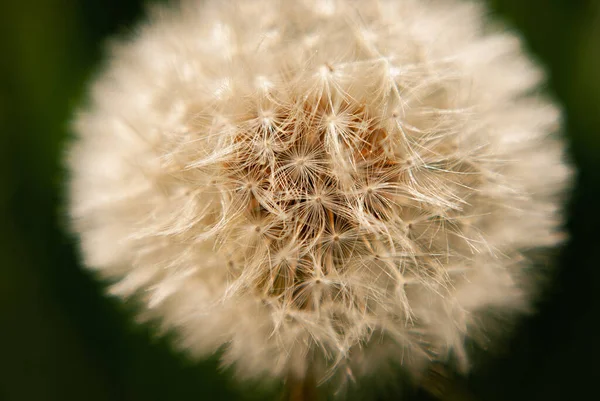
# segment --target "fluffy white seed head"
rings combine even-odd
[[[453,358],[465,365],[464,339],[479,328],[478,314],[492,308],[520,310],[526,303],[528,289],[522,273],[530,265],[523,252],[553,246],[561,241],[559,203],[569,172],[562,160],[563,145],[554,137],[561,113],[536,90],[542,75],[522,53],[520,41],[512,34],[487,29],[480,6],[455,0],[301,0],[259,0],[255,1],[185,1],[170,7],[158,7],[132,38],[113,47],[110,62],[93,87],[90,104],[78,115],[69,161],[72,176],[70,199],[73,227],[80,236],[85,264],[114,281],[111,292],[121,297],[139,296],[145,306],[142,315],[160,319],[166,329],[175,329],[183,347],[199,357],[223,348],[224,362],[234,364],[244,376],[305,376],[308,370],[320,380],[338,372],[360,377],[394,361],[415,374],[430,362]]]

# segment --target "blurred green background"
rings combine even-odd
[[[219,371],[216,359],[196,364],[170,349],[167,340],[153,336],[151,327],[133,324],[133,312],[125,305],[103,295],[102,285],[80,267],[73,239],[65,234],[64,173],[61,162],[73,108],[84,98],[86,83],[99,67],[106,38],[127,32],[145,10],[141,0],[0,0],[0,400],[192,400],[277,399],[269,392],[235,385],[229,373]],[[548,91],[566,107],[565,129],[571,156],[579,171],[572,200],[568,205],[570,241],[561,254],[553,283],[539,305],[540,313],[523,321],[504,353],[476,366],[476,371],[460,384],[462,394],[450,394],[446,399],[493,400],[572,400],[591,396],[600,379],[600,227],[600,0],[489,0],[494,10],[521,31],[532,53],[549,68]],[[414,399],[427,399],[426,394],[416,393]],[[386,399],[397,399],[399,395],[389,394]]]

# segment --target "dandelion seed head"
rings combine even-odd
[[[85,264],[113,282],[111,293],[124,298],[136,295],[144,304],[141,314],[178,333],[181,347],[199,357],[223,349],[223,363],[235,365],[242,376],[304,377],[308,371],[320,380],[370,374],[393,361],[415,375],[433,361],[454,360],[466,367],[465,339],[481,329],[477,316],[491,308],[509,311],[525,309],[530,289],[521,278],[531,264],[524,252],[554,246],[563,239],[559,204],[570,174],[557,133],[561,113],[537,90],[542,73],[523,53],[519,40],[511,33],[487,31],[480,6],[456,0],[300,1],[261,0],[254,2],[182,2],[158,8],[134,36],[113,47],[108,65],[93,87],[89,104],[78,115],[68,162],[71,170],[70,207],[74,229],[80,236]]]

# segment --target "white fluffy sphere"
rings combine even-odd
[[[76,138],[70,151],[70,207],[74,229],[80,236],[85,264],[114,282],[110,292],[124,298],[137,294],[144,304],[143,314],[178,332],[182,347],[201,357],[222,347],[224,360],[245,376],[304,377],[308,372],[320,380],[337,373],[361,376],[395,362],[416,374],[431,361],[445,361],[450,357],[465,365],[464,338],[481,329],[477,316],[491,308],[516,311],[525,307],[530,284],[524,280],[524,270],[531,265],[522,252],[554,246],[561,240],[559,205],[570,171],[562,160],[563,144],[555,137],[561,113],[537,91],[542,74],[524,55],[516,35],[487,28],[480,6],[456,0],[258,0],[254,1],[184,1],[168,7],[158,7],[132,37],[112,47],[108,65],[93,86],[90,103],[76,117]]]

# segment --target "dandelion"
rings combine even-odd
[[[454,361],[460,369],[469,366],[464,341],[483,330],[480,316],[492,310],[507,312],[525,310],[533,282],[525,279],[532,264],[524,255],[527,251],[552,247],[562,241],[560,203],[569,175],[558,133],[561,112],[538,91],[543,74],[524,54],[516,35],[488,27],[479,4],[454,0],[302,0],[261,0],[253,1],[185,1],[157,8],[131,38],[113,45],[108,64],[92,88],[89,104],[76,116],[76,137],[69,153],[71,225],[79,235],[85,264],[113,282],[109,292],[122,298],[137,297],[142,303],[141,314],[177,333],[180,346],[198,358],[222,349],[222,362],[235,366],[240,376],[344,381],[374,374],[395,363],[416,377],[432,363]]]

